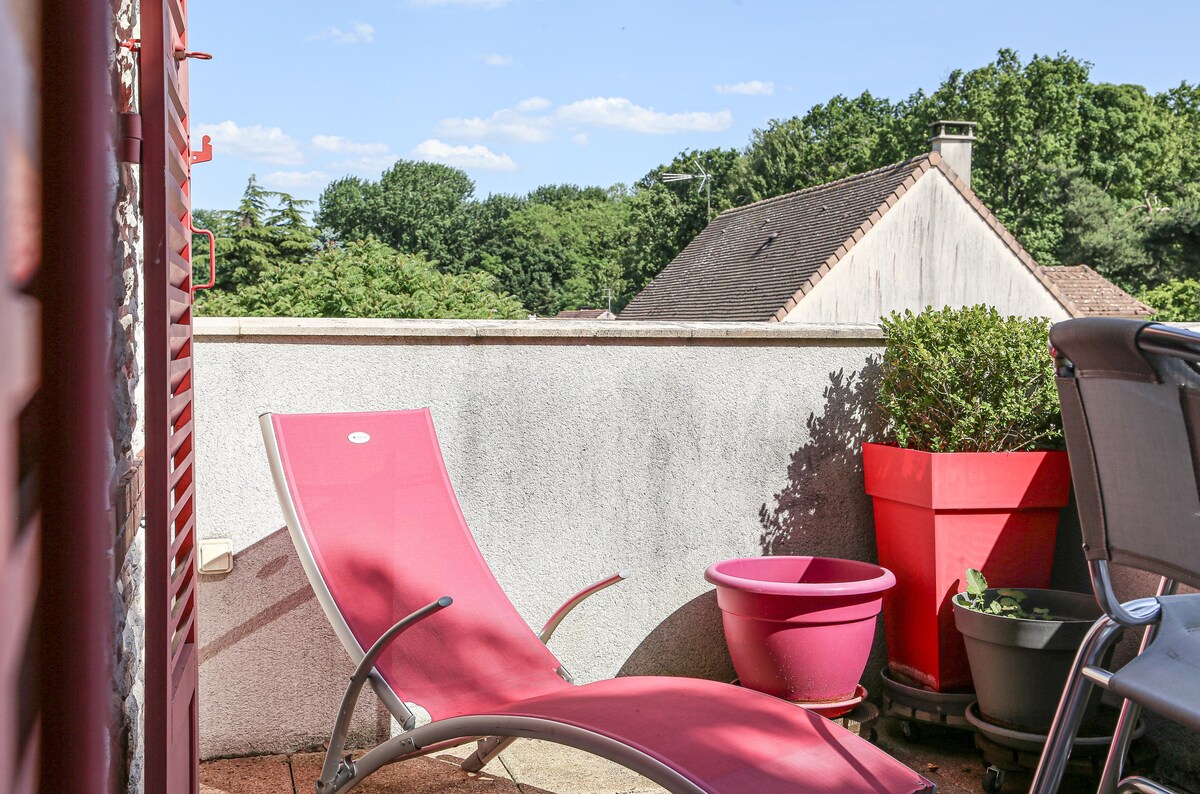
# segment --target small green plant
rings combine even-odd
[[[881,380],[878,401],[888,425],[888,434],[899,446],[931,452],[988,451],[1017,451],[1052,448],[1062,443],[1061,417],[1048,344],[1049,320],[1045,318],[1002,317],[993,306],[979,305],[962,308],[927,309],[920,313],[894,313],[880,320],[887,344],[881,367]]]
[[[966,588],[964,605],[973,610],[979,612],[1017,619],[1047,620],[1051,617],[1047,608],[1035,608],[1028,613],[1021,605],[1027,596],[1023,591],[1012,589],[999,589],[989,596],[987,580],[980,570],[969,568],[966,572]]]

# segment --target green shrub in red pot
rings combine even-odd
[[[895,573],[898,585],[885,594],[884,613],[890,671],[938,692],[969,690],[971,678],[962,638],[955,626],[951,598],[962,589],[961,572],[982,559],[981,571],[992,580],[1023,588],[1048,588],[1060,507],[1069,501],[1070,466],[1061,445],[1061,424],[1048,345],[1049,320],[1042,318],[1002,317],[993,307],[981,306],[893,314],[880,321],[888,343],[881,367],[879,405],[887,423],[887,443],[863,445],[865,489],[873,499],[879,563]]]

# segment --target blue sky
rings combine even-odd
[[[573,0],[192,0],[189,49],[212,52],[214,61],[190,61],[193,149],[205,132],[214,138],[215,158],[193,169],[193,203],[197,208],[233,208],[253,172],[264,186],[314,200],[331,179],[351,173],[374,179],[397,158],[433,160],[461,167],[473,177],[478,198],[494,192],[524,193],[544,183],[629,184],[686,148],[741,147],[770,119],[795,116],[837,94],[856,95],[864,90],[895,100],[921,88],[933,90],[952,69],[983,66],[1004,46],[1026,57],[1063,51],[1093,63],[1092,80],[1141,84],[1156,92],[1200,77],[1195,35],[1200,28],[1200,2],[1052,2],[810,2],[799,0],[607,0],[603,3]]]

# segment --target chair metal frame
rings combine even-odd
[[[1120,637],[1123,628],[1144,629],[1138,653],[1146,653],[1153,643],[1162,614],[1161,597],[1175,594],[1179,583],[1168,575],[1160,578],[1155,596],[1138,598],[1122,602],[1115,593],[1108,560],[1091,558],[1088,562],[1089,576],[1094,593],[1105,615],[1095,622],[1080,647],[1064,690],[1030,789],[1031,794],[1051,794],[1058,789],[1093,686],[1108,689],[1115,672],[1103,667],[1103,658]],[[1114,730],[1113,739],[1099,782],[1098,792],[1141,792],[1145,794],[1173,794],[1173,790],[1140,776],[1124,777],[1125,762],[1142,707],[1137,701],[1126,697],[1122,703]],[[1200,335],[1158,324],[1142,323],[1135,336],[1137,350],[1184,360],[1193,364],[1200,363]],[[1075,366],[1065,356],[1055,350],[1056,370],[1060,382],[1076,380]],[[1089,437],[1086,441],[1089,456],[1091,441]]]

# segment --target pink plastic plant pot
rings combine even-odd
[[[712,564],[704,575],[715,587],[731,658],[742,685],[773,696],[800,702],[834,702],[853,697],[869,656],[882,603],[882,593],[897,583],[893,573],[877,565],[843,559],[797,556],[736,558]]]

